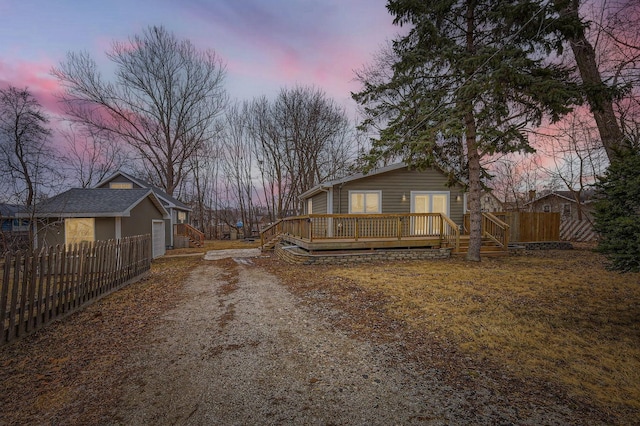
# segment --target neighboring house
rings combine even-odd
[[[11,204],[0,204],[0,252],[7,250],[14,250],[28,248],[30,239],[29,234],[30,220],[26,218],[21,218],[17,217],[18,212],[22,211],[25,207]]]
[[[505,210],[504,204],[489,190],[488,191],[483,191],[480,198],[481,210],[483,212],[504,212]],[[465,213],[469,211],[468,202],[468,194],[465,194],[464,198],[465,200]]]
[[[143,188],[124,190],[100,188],[91,189],[72,189],[37,204],[34,209],[36,213],[31,213],[35,219],[36,247],[41,247],[62,244],[72,244],[85,241],[107,240],[145,234],[152,235],[152,252],[154,258],[165,254],[165,221],[170,217],[158,198],[151,189]],[[25,212],[18,216],[28,216]]]
[[[435,167],[422,171],[410,169],[403,162],[375,170],[367,174],[357,174],[318,185],[301,194],[300,198],[304,203],[305,214],[364,214],[387,213],[442,213],[449,217],[458,225],[462,225],[464,210],[464,189],[459,183],[448,187],[448,178],[445,173]]]
[[[598,236],[593,227],[593,217],[594,209],[593,202],[594,190],[589,190],[580,192],[580,196],[577,201],[576,193],[569,191],[552,191],[535,198],[535,192],[530,194],[532,200],[524,205],[527,210],[533,212],[551,212],[560,214],[560,239],[570,241],[584,242],[597,240]]]
[[[532,200],[524,204],[526,210],[534,212],[555,212],[560,213],[561,220],[583,220],[592,221],[593,215],[593,200],[594,190],[581,191],[578,201],[573,191],[551,191],[537,197],[532,193]]]
[[[192,209],[180,201],[158,188],[142,180],[136,178],[124,172],[119,171],[94,186],[98,188],[123,189],[150,188],[168,212],[169,216],[165,221],[165,245],[169,248],[174,247],[175,224],[189,224],[190,220],[190,214]]]
[[[0,204],[0,217],[1,231],[4,233],[29,232],[29,220],[25,218],[18,218],[16,214],[25,208],[22,206],[10,204]]]

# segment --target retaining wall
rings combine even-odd
[[[451,248],[429,249],[409,249],[360,251],[351,253],[339,252],[341,253],[328,253],[312,254],[296,246],[287,246],[279,244],[274,248],[276,256],[289,263],[310,265],[313,264],[349,264],[373,262],[377,261],[410,260],[443,259],[450,258]]]

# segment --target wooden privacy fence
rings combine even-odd
[[[1,260],[2,286],[0,290],[0,323],[2,327],[0,346],[40,328],[58,318],[74,311],[110,292],[133,282],[149,271],[151,262],[151,235],[123,238],[125,239],[76,244],[69,247],[62,246],[48,247],[38,251],[29,251],[7,252]]]
[[[560,241],[560,213],[554,212],[495,212],[490,214],[509,225],[509,242],[532,242],[555,241]],[[464,219],[464,230],[467,235],[469,232],[469,214],[465,214]]]

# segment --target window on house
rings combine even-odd
[[[371,213],[369,214],[381,213],[381,191],[349,191],[349,213],[354,214],[358,214]]]
[[[571,214],[571,204],[567,203],[563,204],[563,215],[566,216],[570,216]]]
[[[64,222],[65,224],[65,244],[67,245],[85,242],[93,242],[95,239],[95,218],[66,218]]]
[[[313,205],[312,200],[310,197],[307,202],[307,214],[312,214],[313,210]]]
[[[187,216],[186,212],[182,211],[178,211],[177,214],[177,222],[180,223],[186,223],[187,217]]]
[[[546,204],[544,205],[543,206],[543,212],[551,212],[551,208],[550,205]]]
[[[109,184],[109,188],[112,189],[132,189],[133,187],[133,183],[131,182],[110,182]]]

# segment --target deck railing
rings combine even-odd
[[[382,239],[395,239],[438,238],[441,246],[451,247],[456,251],[459,247],[460,232],[457,225],[447,216],[437,213],[412,213],[408,214],[374,214],[370,215],[350,214],[315,214],[286,218],[261,231],[261,240],[263,244],[271,239],[275,234],[280,233],[311,242],[323,240],[350,240],[354,241]]]

